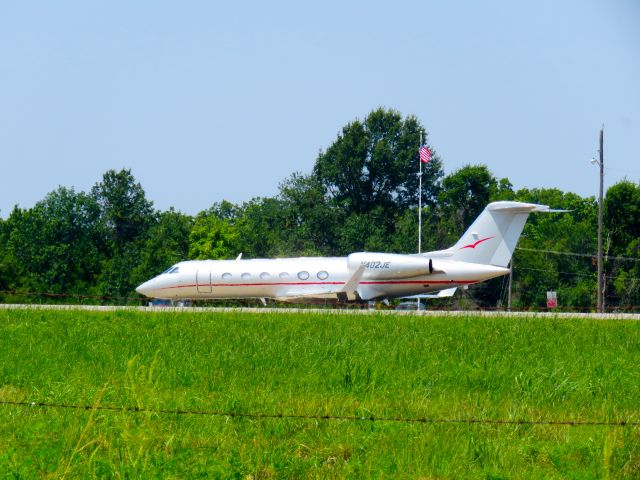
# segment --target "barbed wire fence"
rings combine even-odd
[[[88,405],[19,401],[0,400],[0,405],[29,408],[60,409],[84,411],[99,411],[155,414],[160,415],[182,415],[228,417],[233,418],[310,420],[323,421],[380,422],[417,424],[471,424],[494,425],[527,425],[570,426],[640,427],[640,421],[630,420],[570,420],[542,419],[538,420],[520,419],[449,418],[425,417],[377,416],[372,415],[368,416],[317,414],[278,413],[243,412],[212,410],[158,409],[139,407],[96,405]]]

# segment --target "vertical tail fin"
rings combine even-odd
[[[476,219],[459,240],[451,249],[453,253],[452,259],[461,261],[507,267],[530,212],[550,212],[549,206],[508,201],[491,202]]]

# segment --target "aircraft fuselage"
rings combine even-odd
[[[184,261],[177,264],[166,272],[139,286],[137,291],[151,297],[173,299],[270,298],[293,301],[298,297],[322,299],[353,300],[358,297],[362,300],[399,297],[432,292],[459,286],[468,285],[509,273],[507,268],[441,259],[432,259],[422,256],[363,252],[344,257],[309,257],[274,259]],[[348,283],[359,270],[361,274],[353,288],[349,288]]]

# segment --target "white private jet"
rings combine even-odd
[[[235,260],[197,260],[180,262],[138,287],[136,291],[149,297],[164,299],[230,299],[247,298],[272,299],[289,302],[330,301],[368,301],[437,293],[451,296],[457,287],[470,285],[509,273],[508,265],[529,214],[533,212],[552,212],[548,206],[508,201],[502,201],[489,204],[454,246],[444,250],[415,254],[372,253],[366,252],[353,253],[346,257],[312,257],[241,260],[241,255]]]

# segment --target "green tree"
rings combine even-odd
[[[627,180],[623,180],[610,187],[607,191],[604,201],[604,225],[611,240],[611,248],[610,250],[612,254],[619,255],[626,251],[631,242],[640,238],[640,185]]]
[[[412,209],[408,208],[396,219],[394,233],[389,240],[389,251],[396,253],[413,253],[417,252],[417,240],[418,222],[417,209]],[[431,233],[433,225],[427,224],[429,220],[428,215],[423,214],[423,235],[422,242],[424,251],[434,250]]]
[[[287,224],[287,213],[284,203],[280,198],[256,198],[242,204],[242,215],[236,222],[240,238],[240,250],[246,258],[256,258],[290,256],[297,254],[301,248],[298,239],[295,226]]]
[[[7,243],[8,254],[13,258],[12,267],[21,278],[21,285],[34,291],[57,293],[85,293],[94,282],[100,268],[99,238],[96,234],[99,217],[99,207],[91,196],[60,186],[29,210],[14,209],[7,222],[11,229]]]
[[[426,133],[415,117],[410,116],[403,119],[399,112],[380,108],[371,112],[363,121],[355,120],[344,127],[336,140],[324,153],[320,153],[314,167],[313,174],[328,194],[343,210],[359,214],[365,214],[376,208],[382,208],[394,217],[404,209],[417,204],[418,180],[417,176],[418,162],[418,148],[420,133],[426,139]],[[432,204],[435,200],[442,171],[441,163],[437,155],[433,155],[431,162],[424,166],[423,187],[423,196],[425,204]]]
[[[617,183],[608,189],[604,201],[604,223],[606,239],[605,247],[610,255],[622,257],[627,259],[610,260],[605,263],[605,272],[608,280],[605,289],[607,305],[614,305],[626,308],[640,306],[640,261],[628,259],[640,259],[640,185],[626,180]]]
[[[221,218],[216,212],[215,206],[210,209],[199,213],[195,219],[189,235],[189,258],[194,259],[229,259],[234,257],[241,253],[240,234],[237,227],[227,218]]]
[[[152,201],[147,200],[141,184],[137,182],[129,169],[123,169],[118,172],[110,170],[103,175],[103,179],[92,188],[91,194],[100,207],[101,217],[107,239],[116,253],[120,253],[126,246],[145,237],[148,229],[154,222],[154,213]]]
[[[616,297],[613,299],[609,298],[609,305],[613,301],[622,308],[634,308],[636,311],[640,305],[640,260],[640,238],[637,238],[629,243],[626,250],[623,252],[624,256],[632,260],[623,260],[619,262],[619,266],[614,271],[614,276],[613,285]]]
[[[11,258],[8,249],[8,242],[10,231],[8,222],[1,218],[0,219],[0,301],[7,297],[8,290],[9,290],[15,285],[16,279],[15,269],[11,268]]]
[[[390,241],[389,233],[395,228],[395,220],[387,214],[383,207],[377,207],[366,213],[352,213],[346,217],[339,231],[338,243],[339,249],[338,254],[343,255],[359,251],[374,251],[387,252],[391,251],[392,244]]]
[[[337,253],[338,249],[336,236],[341,217],[341,212],[331,200],[327,198],[325,190],[316,177],[312,175],[302,175],[298,173],[294,173],[280,184],[278,199],[281,203],[283,222],[279,235],[284,248],[278,253],[284,255],[331,255]]]
[[[104,243],[106,260],[101,268],[100,290],[103,295],[117,297],[133,296],[136,282],[131,273],[137,269],[142,257],[142,251],[150,228],[157,220],[151,201],[147,200],[143,189],[127,168],[117,172],[111,169],[103,175],[103,179],[92,188],[91,195],[100,207],[100,220]]]

